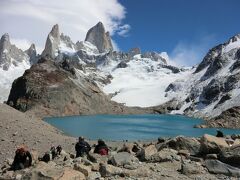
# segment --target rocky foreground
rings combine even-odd
[[[0,134],[1,140],[0,147],[1,151],[0,156],[0,179],[194,179],[198,178],[203,179],[228,179],[229,177],[236,178],[240,178],[240,136],[231,136],[234,141],[233,145],[229,146],[225,138],[219,138],[209,135],[205,135],[199,138],[189,138],[180,136],[173,138],[159,138],[158,140],[150,142],[126,142],[123,149],[123,142],[107,142],[111,150],[110,156],[101,156],[96,154],[90,153],[90,157],[78,158],[74,158],[74,145],[77,139],[66,136],[48,124],[34,117],[30,117],[6,105],[2,104],[0,106]],[[32,167],[24,170],[14,172],[5,170],[11,164],[17,145],[26,144],[34,157],[34,163]],[[41,162],[37,160],[40,157],[53,146],[61,144],[64,150],[55,160],[48,163]],[[95,143],[91,141],[91,146]]]

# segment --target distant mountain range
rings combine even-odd
[[[168,58],[167,53],[149,52],[142,53],[139,48],[134,48],[127,52],[120,52],[114,51],[109,33],[105,31],[104,25],[100,22],[89,30],[84,41],[74,43],[69,36],[60,33],[58,25],[54,25],[46,40],[45,48],[41,55],[37,55],[34,43],[27,51],[23,51],[10,43],[10,39],[8,34],[3,35],[0,42],[0,89],[1,101],[7,101],[8,104],[22,111],[33,111],[34,108],[38,113],[51,115],[80,114],[109,113],[132,113],[149,112],[185,114],[198,117],[203,117],[210,120],[210,126],[240,127],[237,118],[231,118],[231,121],[226,121],[227,115],[232,117],[231,110],[234,108],[235,116],[238,117],[238,108],[240,104],[240,35],[232,36],[228,41],[213,48],[208,52],[200,64],[191,68],[177,67],[168,64]],[[123,105],[132,106],[139,106],[143,108],[128,108]]]

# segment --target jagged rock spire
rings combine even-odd
[[[51,31],[48,35],[47,40],[45,46],[45,48],[42,53],[42,56],[50,56],[51,58],[55,58],[57,52],[56,51],[58,50],[58,46],[60,43],[60,36],[59,27],[57,23],[56,25],[54,25]]]
[[[36,49],[35,44],[31,44],[31,45],[28,50],[25,51],[25,52],[29,57],[30,59],[29,60],[31,64],[33,64],[37,63],[37,53]]]
[[[98,23],[88,31],[86,36],[85,41],[87,41],[91,43],[97,47],[100,53],[105,52],[111,50],[113,50],[113,48],[111,40],[109,33],[110,32],[105,32],[105,30],[104,26],[102,22],[100,22]]]

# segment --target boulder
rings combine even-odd
[[[208,159],[218,159],[218,158],[217,154],[207,154],[205,158]]]
[[[65,168],[63,171],[63,175],[58,179],[61,180],[67,180],[65,179],[70,180],[74,180],[79,179],[83,180],[86,179],[83,173],[80,172],[72,169],[70,168]]]
[[[182,174],[186,175],[195,174],[199,174],[204,173],[204,169],[202,165],[200,163],[191,161],[189,162],[184,162],[181,167],[181,170],[180,170]]]
[[[58,179],[64,175],[64,173],[63,168],[50,166],[50,165],[44,162],[40,161],[33,169],[24,175],[23,174],[23,179]]]
[[[139,162],[137,158],[131,154],[127,152],[122,152],[118,153],[114,155],[110,158],[111,163],[115,166],[120,166],[129,165],[133,163],[137,163]]]
[[[206,167],[210,173],[219,174],[223,174],[229,176],[240,177],[240,169],[229,165],[221,162],[217,160],[206,160],[205,163]]]
[[[238,167],[240,168],[240,146],[232,146],[232,147],[228,149],[224,149],[220,152],[219,157],[220,160],[225,163],[229,164],[233,166]]]
[[[157,149],[156,149],[155,145],[150,145],[142,149],[137,153],[137,158],[138,156],[139,160],[144,161],[148,161],[152,155],[156,154],[157,153]]]
[[[164,148],[169,148],[174,149],[179,151],[180,150],[188,150],[191,155],[195,155],[199,154],[200,148],[200,142],[195,138],[191,138],[180,136],[177,137],[169,140],[164,143],[157,144],[156,146],[158,150],[159,151]]]
[[[218,154],[221,150],[223,148],[227,148],[230,146],[226,143],[225,138],[216,137],[211,135],[206,134],[205,133],[201,139],[201,143],[200,152],[202,154]]]
[[[172,149],[164,148],[166,149],[163,149],[160,151],[156,153],[151,156],[150,157],[148,160],[149,162],[158,163],[156,162],[161,162],[174,161],[174,160],[178,161],[180,160],[180,156],[177,155],[177,151],[176,151]]]
[[[76,170],[80,172],[86,176],[87,178],[91,172],[91,167],[90,166],[86,166],[82,164],[75,164],[74,166],[74,170]]]
[[[139,167],[138,169],[132,170],[125,169],[117,167],[107,164],[108,165],[100,164],[100,169],[99,171],[102,177],[106,177],[117,176],[115,175],[122,177],[134,177],[138,178],[139,177],[141,178],[148,177],[148,179],[151,174],[151,171],[146,167]]]

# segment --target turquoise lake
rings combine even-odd
[[[175,115],[163,115],[145,114],[143,115],[101,115],[81,116],[59,117],[49,118],[45,118],[45,121],[59,129],[63,131],[65,134],[70,135],[75,137],[82,136],[86,137],[88,139],[95,140],[101,138],[107,140],[146,140],[155,139],[159,137],[171,137],[181,135],[193,137],[199,137],[206,133],[214,135],[216,134],[216,128],[202,129],[193,128],[193,126],[197,124],[201,124],[204,120],[191,118],[185,116]],[[240,130],[220,129],[226,134],[240,134]]]

